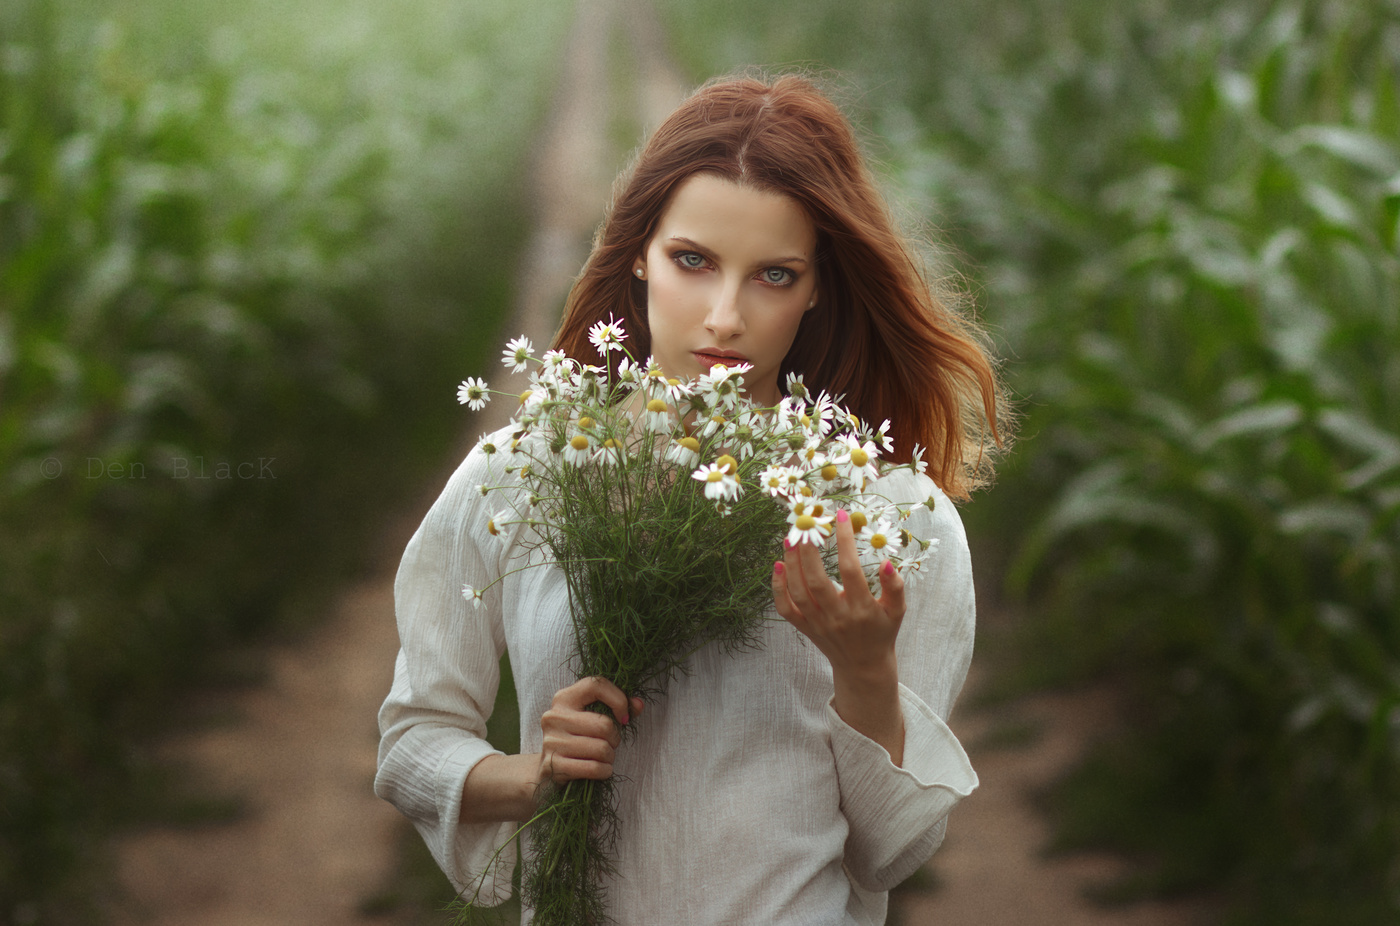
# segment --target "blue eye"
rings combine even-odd
[[[683,252],[676,255],[675,260],[683,267],[687,269],[698,269],[704,266],[705,262],[705,258],[700,254],[693,252]]]
[[[792,281],[793,277],[792,272],[783,268],[773,267],[762,271],[761,278],[764,282],[774,285],[783,285]]]

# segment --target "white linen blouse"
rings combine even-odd
[[[635,738],[617,750],[619,819],[617,878],[608,887],[608,903],[618,926],[669,924],[881,924],[886,916],[887,892],[923,864],[942,843],[947,813],[979,783],[968,758],[944,720],[964,682],[973,646],[975,606],[968,545],[956,509],[928,478],[903,470],[880,481],[892,500],[922,501],[933,494],[938,504],[911,514],[911,533],[941,542],[907,594],[907,611],[896,643],[905,734],[904,767],[896,767],[883,747],[846,725],[832,708],[832,668],[818,648],[772,611],[757,649],[727,655],[707,646],[638,719]],[[520,704],[522,752],[539,752],[543,741],[538,721],[558,690],[574,682],[568,592],[562,571],[539,550],[522,554],[518,527],[493,538],[485,527],[501,498],[483,496],[479,486],[501,481],[501,455],[490,458],[477,446],[461,464],[409,543],[396,578],[395,599],[401,646],[391,690],[379,714],[381,736],[375,792],[411,819],[454,886],[495,905],[510,896],[516,823],[461,823],[464,779],[480,759],[498,752],[483,739],[499,682],[498,659],[508,649]],[[464,583],[480,589],[505,574],[475,609],[460,594]]]

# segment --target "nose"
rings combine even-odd
[[[719,341],[727,340],[742,334],[746,327],[744,321],[738,285],[725,283],[716,291],[705,320],[705,326],[708,332]]]

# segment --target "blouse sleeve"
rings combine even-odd
[[[516,846],[508,839],[517,827],[512,823],[461,824],[464,780],[475,765],[488,755],[501,754],[484,740],[499,681],[499,659],[505,644],[499,583],[488,590],[475,608],[462,595],[463,584],[482,589],[501,573],[494,552],[502,546],[486,533],[487,513],[479,485],[491,481],[486,456],[478,447],[461,464],[407,546],[395,582],[395,604],[400,643],[393,684],[379,714],[380,740],[375,791],[412,821],[457,889],[475,893],[480,878],[479,901],[492,906],[510,897]]]
[[[972,655],[975,621],[975,605],[969,550],[961,521],[951,502],[923,476],[912,490],[936,501],[933,512],[923,505],[909,516],[908,529],[919,538],[938,541],[938,546],[907,587],[907,609],[896,644],[905,735],[903,768],[894,765],[883,747],[847,725],[829,704],[827,711],[843,812],[850,824],[845,853],[846,870],[856,886],[867,891],[885,891],[897,885],[928,860],[943,842],[947,813],[979,784],[965,751],[945,722],[965,679]]]

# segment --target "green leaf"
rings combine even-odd
[[[1243,436],[1255,436],[1272,434],[1288,430],[1300,423],[1304,418],[1303,410],[1294,402],[1279,401],[1253,405],[1217,419],[1206,426],[1199,434],[1196,443],[1199,451],[1208,452],[1222,442]]]

